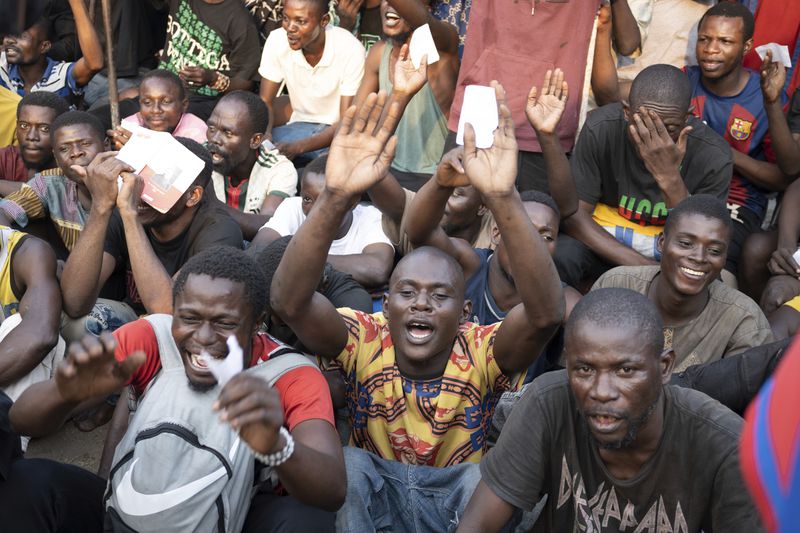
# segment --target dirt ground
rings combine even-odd
[[[88,433],[80,432],[70,421],[58,432],[45,438],[32,440],[29,444],[26,457],[31,458],[46,458],[79,466],[93,472],[97,471],[109,423]]]

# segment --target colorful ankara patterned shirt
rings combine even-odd
[[[387,320],[382,313],[369,314],[342,307],[339,312],[347,324],[349,337],[346,347],[338,357],[346,377],[348,404],[352,425],[351,444],[376,454],[385,459],[411,464],[444,467],[465,462],[479,462],[486,448],[486,435],[490,427],[495,405],[501,393],[512,389],[517,381],[503,374],[495,360],[493,350],[495,337],[501,322],[486,327],[468,323],[461,326],[442,377],[426,380],[414,380],[403,377],[399,372]]]
[[[21,227],[26,227],[31,220],[38,220],[50,217],[67,250],[71,251],[85,225],[88,213],[79,202],[77,185],[62,174],[60,169],[56,168],[39,172],[18,190],[0,201],[0,211]]]

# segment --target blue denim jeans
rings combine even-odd
[[[392,532],[397,533],[409,532],[418,533],[454,531],[474,490],[480,479],[479,464],[469,463],[443,468],[410,465],[384,459],[358,448],[345,447],[344,452],[347,474],[347,496],[343,507],[338,511],[336,524],[338,533]]]
[[[272,132],[272,138],[273,144],[293,142],[310,137],[325,129],[330,125],[317,123],[303,122],[295,122],[274,128]],[[301,154],[295,158],[294,162],[296,167],[301,167],[306,165],[319,156],[328,153],[328,147]]]

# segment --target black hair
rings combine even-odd
[[[527,190],[520,193],[520,198],[523,203],[528,202],[539,203],[548,207],[554,211],[559,221],[561,217],[559,208],[553,198],[548,194],[534,190]]]
[[[744,5],[737,2],[721,2],[706,11],[700,19],[698,23],[698,29],[701,27],[706,19],[713,16],[729,18],[741,18],[743,23],[743,33],[744,41],[752,40],[754,33],[754,17],[750,10]]]
[[[52,109],[55,113],[55,118],[69,111],[69,103],[63,98],[54,93],[46,91],[35,91],[29,92],[23,96],[18,105],[16,115],[18,120],[21,110],[25,106],[31,106],[46,107]]]
[[[268,107],[260,97],[249,91],[235,90],[224,95],[216,105],[220,105],[223,101],[234,101],[239,102],[246,107],[249,120],[250,127],[253,134],[266,132],[270,119]]]
[[[581,324],[588,323],[603,328],[623,329],[627,334],[641,340],[644,346],[650,349],[655,356],[661,355],[664,347],[663,322],[655,306],[647,297],[630,289],[618,288],[603,288],[591,291],[580,299],[573,309],[565,325],[565,340],[570,338]]]
[[[253,321],[258,320],[266,310],[266,286],[263,274],[253,258],[249,256],[242,250],[229,246],[216,246],[205,250],[190,258],[181,268],[173,284],[173,302],[183,291],[189,275],[206,275],[212,278],[229,280],[244,285],[244,296],[251,308]]]
[[[646,103],[651,103],[674,106],[688,113],[691,104],[692,90],[691,84],[686,74],[679,69],[671,65],[657,64],[645,68],[634,79],[630,87],[629,100],[630,106],[634,111]]]
[[[664,232],[665,236],[670,232],[673,227],[683,216],[693,214],[698,214],[711,219],[715,219],[721,221],[730,231],[732,228],[732,224],[729,212],[727,208],[726,202],[714,196],[707,194],[699,194],[690,196],[682,201],[674,208],[669,213],[665,223]]]
[[[324,177],[326,173],[326,167],[328,159],[328,154],[326,153],[317,157],[310,162],[304,169],[303,178],[310,173],[318,174]]]
[[[43,41],[52,41],[54,36],[53,31],[53,25],[52,20],[46,17],[42,17],[32,24],[27,30],[36,29],[40,30],[43,36]]]
[[[315,5],[319,14],[320,19],[329,12],[329,0],[295,0],[300,2],[309,3]],[[285,3],[289,0],[284,0],[284,7]]]
[[[213,169],[211,156],[206,148],[194,140],[179,136],[174,138],[203,161],[204,167],[197,176],[191,186],[199,186],[205,189],[208,188]]]
[[[51,126],[51,143],[54,139],[55,132],[60,129],[66,127],[80,125],[86,125],[90,127],[93,132],[102,143],[106,137],[105,130],[102,123],[95,115],[82,111],[67,111],[56,118]]]
[[[266,294],[265,297],[265,305],[269,307],[269,300],[271,292],[271,285],[276,271],[285,253],[289,243],[293,235],[286,235],[273,241],[266,246],[258,247],[251,247],[248,252],[254,259],[259,266],[265,279]]]
[[[179,92],[179,99],[183,100],[187,98],[187,91],[183,80],[176,74],[171,71],[164,69],[154,69],[143,75],[139,84],[140,88],[143,83],[149,79],[159,79],[171,84],[177,88]]]

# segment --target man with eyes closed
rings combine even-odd
[[[718,278],[726,262],[731,232],[731,223],[725,202],[709,195],[696,195],[686,199],[670,212],[663,232],[658,240],[658,249],[661,255],[660,266],[631,266],[612,269],[599,278],[593,288],[627,288],[646,295],[655,305],[664,323],[665,346],[675,352],[675,371],[680,372],[692,365],[711,362],[772,341],[772,334],[766,318],[755,302],[742,293],[725,285]]]
[[[543,239],[538,237],[515,188],[518,152],[511,115],[502,88],[496,84],[499,122],[491,149],[476,149],[473,128],[466,127],[463,164],[467,180],[481,193],[508,245],[508,255],[522,301],[510,310],[503,321],[483,327],[469,322],[471,306],[464,298],[465,284],[462,269],[452,257],[434,247],[421,247],[406,255],[393,271],[381,313],[369,314],[346,308],[338,309],[315,291],[327,258],[327,251],[354,199],[382,179],[391,162],[397,139],[388,139],[399,117],[398,107],[390,105],[385,123],[375,131],[382,105],[370,94],[356,116],[353,107],[346,112],[329,152],[324,189],[290,243],[272,281],[271,306],[311,352],[339,362],[343,367],[353,430],[350,447],[345,448],[348,486],[344,507],[337,513],[337,531],[445,531],[456,522],[477,481],[477,465],[486,448],[486,438],[498,394],[514,387],[518,373],[525,370],[541,351],[563,319],[565,303],[560,281]]]

